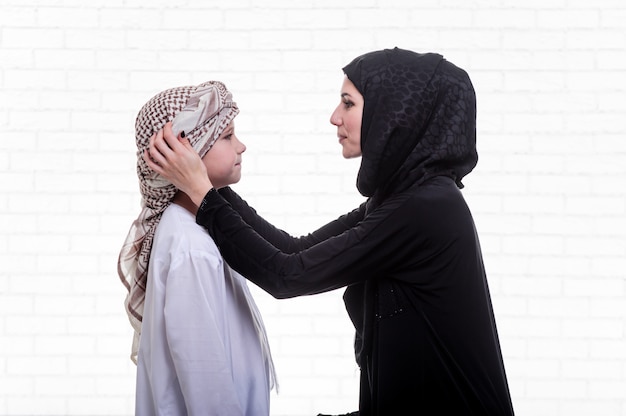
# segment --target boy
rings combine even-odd
[[[151,171],[141,156],[149,144],[150,137],[171,120],[176,132],[187,138],[203,160],[212,182],[219,188],[238,182],[241,176],[241,157],[246,148],[236,135],[233,121],[239,110],[222,82],[212,81],[193,87],[174,88],[159,93],[143,106],[136,119],[137,167],[143,201],[142,212],[133,224],[119,258],[118,273],[129,291],[125,304],[135,335],[131,357],[137,364],[136,415],[184,414],[221,415],[269,415],[269,392],[274,382],[273,364],[261,317],[243,278],[228,266],[207,231],[195,222],[196,207],[188,196]]]

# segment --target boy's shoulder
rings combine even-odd
[[[153,246],[167,246],[170,251],[173,248],[186,251],[199,251],[208,254],[213,252],[218,253],[220,252],[206,229],[196,223],[194,214],[179,205],[171,203],[164,211],[155,232]]]

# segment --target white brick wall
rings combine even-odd
[[[338,99],[342,67],[357,55],[373,49],[396,46],[422,51],[439,51],[469,72],[477,89],[480,162],[464,188],[480,233],[513,401],[518,415],[626,415],[626,107],[626,4],[621,0],[420,0],[201,1],[197,0],[0,0],[0,415],[132,415],[135,367],[128,358],[131,331],[122,307],[124,290],[116,275],[116,256],[131,222],[138,213],[138,194],[134,168],[134,118],[139,108],[152,94],[169,87],[219,78],[229,86],[243,111],[237,119],[239,135],[246,144],[244,179],[236,188],[267,218],[295,234],[305,233],[360,203],[354,184],[358,161],[343,161],[328,118]],[[338,292],[280,302],[255,289],[269,332],[281,383],[281,394],[272,396],[272,415],[313,415],[319,412],[346,412],[357,408],[358,373],[352,357],[352,329]]]

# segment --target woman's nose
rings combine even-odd
[[[334,109],[336,110],[331,114],[330,121],[330,123],[333,125],[338,126],[341,124],[341,120],[338,114],[338,109]]]

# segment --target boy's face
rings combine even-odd
[[[246,146],[240,141],[235,134],[234,120],[227,127],[202,159],[206,167],[209,178],[216,189],[218,189],[238,182],[241,177],[241,171],[242,153],[246,150]]]

